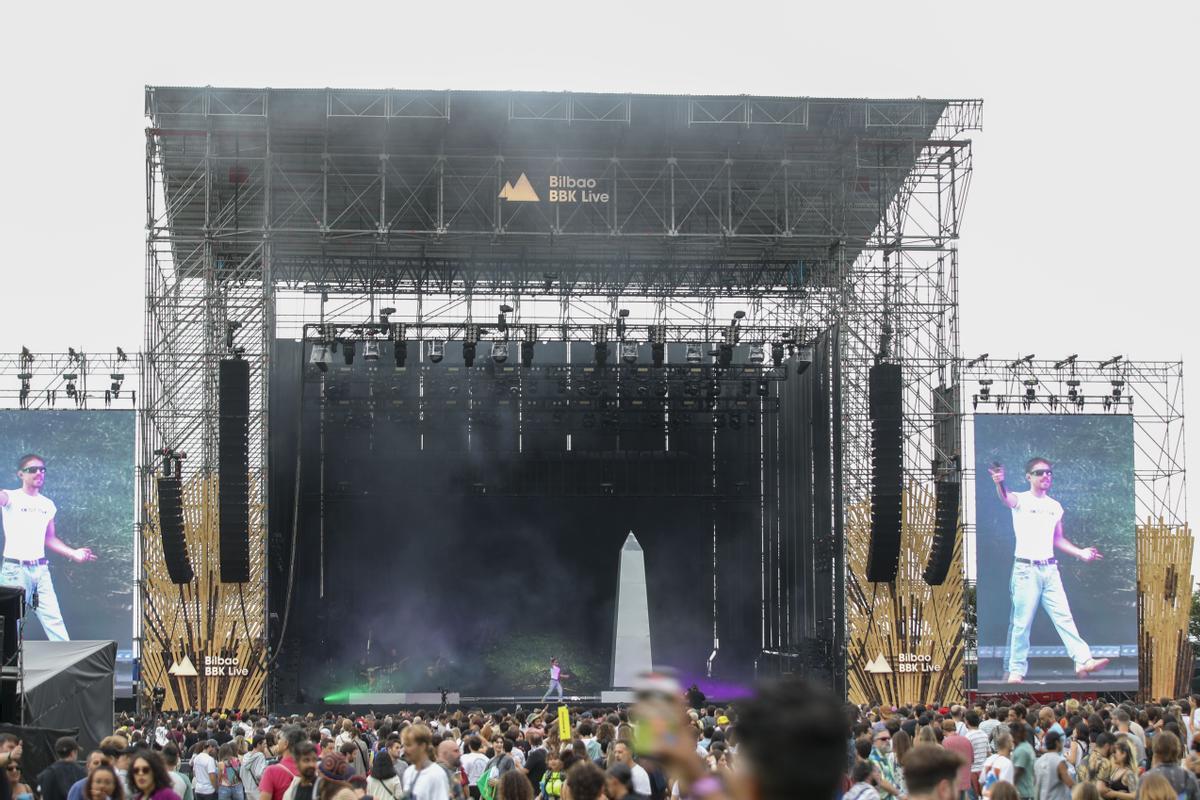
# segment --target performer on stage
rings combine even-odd
[[[558,701],[561,703],[563,696],[563,690],[560,682],[561,670],[557,657],[553,657],[550,662],[550,666],[549,670],[550,678],[548,688],[541,699],[544,701],[549,697],[552,692],[557,692]]]
[[[97,557],[90,548],[72,548],[56,536],[55,525],[56,505],[41,493],[46,473],[45,460],[36,454],[26,454],[19,459],[17,474],[22,487],[11,490],[0,490],[0,510],[3,520],[5,539],[3,565],[0,569],[0,584],[24,588],[27,607],[35,610],[50,641],[69,641],[69,636],[61,614],[45,551],[50,550],[76,562],[95,561]]]
[[[1077,675],[1082,678],[1107,666],[1111,660],[1094,658],[1088,645],[1079,635],[1058,570],[1055,549],[1088,563],[1103,558],[1095,547],[1079,548],[1065,538],[1062,525],[1063,507],[1048,494],[1053,478],[1052,464],[1044,458],[1034,457],[1026,463],[1026,476],[1031,488],[1026,492],[1009,492],[1004,485],[1005,472],[1003,466],[996,462],[989,470],[1000,499],[1012,511],[1015,545],[1011,585],[1012,605],[1009,640],[1008,683],[1022,683],[1028,668],[1030,629],[1039,604],[1045,609],[1074,662]]]

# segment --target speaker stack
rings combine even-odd
[[[902,374],[900,364],[879,363],[872,366],[869,373],[869,417],[871,425],[872,476],[870,541],[867,564],[867,579],[873,582],[892,582],[896,579],[901,543],[903,478],[902,473],[903,452],[902,409]]]
[[[934,464],[935,494],[935,525],[933,542],[924,573],[924,581],[930,585],[941,585],[945,580],[952,565],[959,524],[959,512],[961,501],[961,486],[959,470],[961,447],[958,407],[958,386],[940,386],[934,389],[933,399],[934,421],[934,446],[937,457]]]
[[[220,581],[230,583],[242,583],[250,581],[249,533],[249,362],[239,357],[221,361],[219,371],[218,487],[219,505],[219,539]]]
[[[185,540],[182,492],[182,483],[180,477],[160,477],[157,481],[159,517],[159,526],[161,531],[165,563],[172,583],[183,584],[193,581],[194,575]]]

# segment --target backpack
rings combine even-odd
[[[492,782],[498,778],[498,768],[496,763],[497,759],[492,761],[487,766],[477,780],[475,785],[479,792],[481,800],[494,800],[496,789],[496,784]]]

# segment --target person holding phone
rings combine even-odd
[[[1011,511],[1015,538],[1014,561],[1010,586],[1012,609],[1010,619],[1009,650],[1006,683],[1022,683],[1027,672],[1031,627],[1039,605],[1044,608],[1074,663],[1077,676],[1083,678],[1107,666],[1111,660],[1106,658],[1096,659],[1079,633],[1059,573],[1055,551],[1061,552],[1088,563],[1103,559],[1096,547],[1079,548],[1065,537],[1062,522],[1064,511],[1062,505],[1048,494],[1053,482],[1053,467],[1047,459],[1035,456],[1026,463],[1025,470],[1030,489],[1023,492],[1011,492],[1006,488],[1004,467],[996,461],[989,470],[999,498]]]

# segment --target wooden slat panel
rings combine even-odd
[[[1193,539],[1188,526],[1167,526],[1162,519],[1156,521],[1148,519],[1137,527],[1137,586],[1138,596],[1140,693],[1145,699],[1181,696],[1188,693],[1192,670],[1192,649],[1187,639],[1191,599],[1191,567]]]

